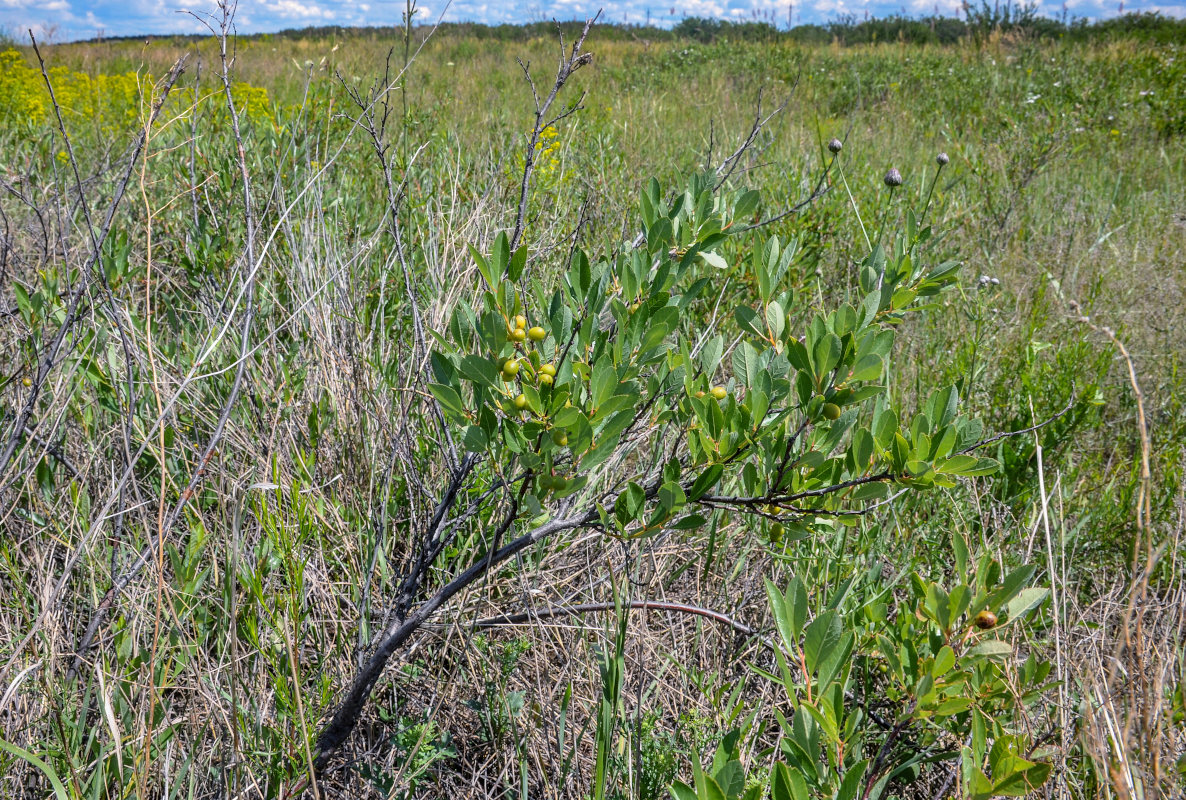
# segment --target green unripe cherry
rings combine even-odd
[[[509,333],[509,338],[516,342],[523,342],[526,338],[527,335],[523,328],[519,327]]]
[[[542,341],[547,335],[546,331],[543,327],[535,326],[526,331],[526,336],[535,342]]]
[[[514,398],[513,403],[516,408],[521,410],[525,408],[528,404],[528,400],[524,394],[519,394]]]
[[[716,386],[711,389],[711,393],[714,398],[718,400],[723,400],[727,397],[728,393],[724,386]]]
[[[502,371],[505,377],[512,378],[519,373],[521,366],[519,361],[515,359],[509,359],[502,365]]]
[[[546,373],[541,373],[538,377],[539,382],[541,385],[548,386],[552,385],[554,380],[552,376]]]
[[[543,364],[539,369],[540,373],[553,377],[557,374],[555,366],[551,364]]]
[[[562,430],[553,430],[551,434],[552,441],[559,446],[566,446],[568,443],[567,433]]]
[[[841,414],[841,410],[839,406],[834,403],[824,403],[822,410],[823,416],[829,420],[837,420]]]

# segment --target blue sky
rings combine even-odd
[[[612,22],[643,23],[649,18],[655,24],[667,26],[688,15],[735,20],[765,19],[785,26],[788,13],[788,0],[530,0],[507,2],[470,0],[422,0],[418,20],[434,21],[442,16],[446,21],[512,22],[581,18],[601,8]],[[101,30],[107,35],[123,35],[201,32],[200,25],[183,11],[206,13],[216,10],[212,0],[0,0],[0,25],[11,35],[24,38],[26,29],[58,41],[92,37]],[[376,26],[398,24],[404,7],[404,0],[361,0],[355,3],[338,0],[240,0],[237,18],[241,33],[262,32],[329,24]],[[961,0],[795,0],[793,13],[796,23],[826,22],[843,14],[866,15],[908,14],[914,16],[936,13],[955,15]],[[1115,15],[1120,9],[1120,0],[1066,0],[1065,6],[1071,15],[1093,18]],[[1123,11],[1155,11],[1179,17],[1186,16],[1186,0],[1124,0]],[[1052,15],[1062,14],[1064,0],[1042,0],[1042,12]]]

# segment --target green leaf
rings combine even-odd
[[[614,507],[615,516],[620,526],[624,528],[640,517],[646,498],[644,488],[634,482],[629,482],[625,490],[621,492],[615,502]]]
[[[429,390],[444,409],[459,416],[464,416],[464,407],[461,398],[455,390],[448,386],[440,384],[429,384]]]
[[[940,471],[947,474],[959,475],[965,477],[971,477],[991,475],[999,471],[1000,467],[999,462],[991,458],[980,458],[964,454],[958,454],[947,459],[941,466]]]
[[[823,652],[818,671],[818,684],[820,693],[826,691],[829,686],[843,667],[850,659],[855,642],[855,635],[850,631],[843,633],[839,645]]]
[[[527,245],[523,244],[518,248],[511,258],[508,267],[507,278],[512,281],[518,281],[522,273],[526,263],[527,255]]]
[[[1018,595],[1024,585],[1029,582],[1036,569],[1034,565],[1024,565],[1009,573],[1001,582],[999,586],[988,595],[982,606],[995,611],[999,609]]]
[[[658,491],[658,500],[661,506],[670,513],[674,513],[685,504],[686,498],[683,490],[679,483],[674,481],[670,481],[663,484]]]
[[[500,276],[505,274],[509,267],[510,255],[508,238],[505,232],[502,232],[496,237],[492,251],[491,258],[492,261],[491,266],[494,273]]]
[[[1007,656],[1013,654],[1013,648],[1009,643],[1001,640],[987,640],[981,642],[967,651],[967,655],[971,657],[982,657]]]
[[[695,501],[707,493],[717,484],[724,471],[723,465],[717,464],[712,464],[701,473],[696,479],[687,493],[688,501]]]
[[[847,771],[835,796],[835,800],[854,800],[860,787],[863,778],[868,765],[868,760],[863,760],[853,765]]]
[[[760,193],[755,190],[747,190],[738,197],[733,208],[733,216],[735,220],[744,221],[750,219],[757,210],[760,202]]]
[[[993,784],[993,793],[1002,796],[1023,797],[1031,794],[1045,783],[1049,777],[1051,770],[1051,764],[1034,764],[1033,766],[1023,771],[1016,772]]]
[[[841,340],[833,334],[829,333],[822,337],[816,342],[812,352],[814,370],[813,371],[817,381],[822,380],[838,363],[843,351],[843,346]]]
[[[715,373],[720,363],[723,351],[724,344],[724,340],[722,336],[716,336],[706,342],[700,353],[700,361],[703,371],[710,376]]]
[[[596,408],[613,396],[617,385],[617,373],[611,364],[601,361],[594,368],[591,383],[592,406]]]
[[[752,386],[760,369],[760,359],[757,349],[747,341],[743,341],[733,352],[732,361],[733,371],[738,380],[746,387]]]
[[[720,255],[714,252],[698,251],[697,254],[704,262],[713,267],[723,270],[728,268],[728,262]]]
[[[735,318],[741,328],[747,332],[759,338],[765,338],[766,334],[760,317],[752,308],[743,305],[735,308],[734,313]]]
[[[778,630],[785,646],[789,650],[794,648],[798,640],[798,634],[792,624],[792,601],[783,595],[772,581],[766,579],[765,583],[769,602],[775,621]]]
[[[1007,616],[1010,621],[1021,618],[1029,612],[1042,604],[1050,592],[1047,588],[1031,587],[1023,590],[1015,597],[1007,603],[1006,608]]]
[[[667,526],[670,530],[695,530],[706,525],[708,520],[702,515],[697,513],[688,514],[675,521]]]
[[[809,800],[808,788],[804,779],[799,772],[790,770],[785,763],[780,761],[775,764],[771,785],[772,793],[772,800]]]
[[[849,374],[848,381],[855,382],[877,380],[881,375],[884,367],[882,358],[876,354],[871,353],[863,356],[854,366]]]
[[[931,669],[931,675],[936,678],[939,678],[946,674],[954,665],[956,660],[953,649],[949,645],[944,645],[936,656]]]
[[[952,697],[943,701],[935,708],[933,712],[936,717],[946,717],[955,715],[966,711],[972,707],[973,703],[973,699],[968,697]]]
[[[481,427],[474,425],[466,427],[463,437],[463,444],[468,452],[481,452],[487,447],[488,441],[486,434]]]
[[[489,359],[474,355],[467,355],[461,361],[459,369],[463,377],[475,383],[491,388],[497,388],[498,370],[495,364]]]
[[[472,246],[467,244],[467,247],[487,285],[492,291],[496,290],[499,282],[492,273],[489,263],[482,253]]]
[[[786,313],[777,301],[771,300],[766,309],[766,321],[772,336],[776,340],[781,339],[786,325]]]
[[[727,798],[737,798],[745,788],[745,775],[740,761],[730,760],[722,766],[720,770],[714,774],[713,778],[717,783]]]
[[[839,615],[834,610],[828,610],[821,614],[807,626],[804,637],[803,656],[809,673],[814,673],[822,655],[828,650],[835,647],[841,637],[841,623]]]
[[[961,768],[965,791],[972,800],[989,800],[993,795],[993,786],[992,782],[979,767],[974,755],[969,747],[964,747],[961,756]]]

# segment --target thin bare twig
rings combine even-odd
[[[239,116],[232,92],[227,44],[233,22],[234,6],[223,4],[219,41],[222,66],[221,78],[237,149],[238,161],[243,187],[246,262],[243,320],[240,333],[240,352],[231,389],[189,482],[162,523],[155,537],[144,546],[130,565],[114,582],[98,606],[76,650],[72,671],[76,673],[96,633],[122,591],[145,565],[153,552],[163,547],[164,540],[203,481],[210,461],[222,438],[225,428],[241,391],[251,348],[250,337],[255,310],[254,287],[256,273],[255,220],[252,208],[251,182],[241,132]]]
[[[548,112],[559,92],[574,72],[592,62],[593,54],[581,52],[585,39],[601,13],[600,9],[592,18],[587,19],[580,35],[574,43],[568,56],[564,52],[563,32],[561,31],[561,54],[554,84],[546,97],[541,101],[530,71],[530,63],[519,62],[531,90],[535,105],[535,119],[525,150],[525,160],[515,223],[510,240],[510,249],[513,253],[518,247],[524,231],[531,181],[534,170],[536,150],[543,130],[576,112],[580,107],[585,95],[552,119],[547,119]]]

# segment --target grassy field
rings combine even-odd
[[[1186,409],[1186,44],[1120,35],[1061,41],[998,30],[948,45],[656,39],[595,27],[548,110],[538,115],[580,28],[490,37],[465,29],[81,43],[0,50],[0,796],[19,798],[395,797],[796,798],[1179,797],[1186,788]]]

